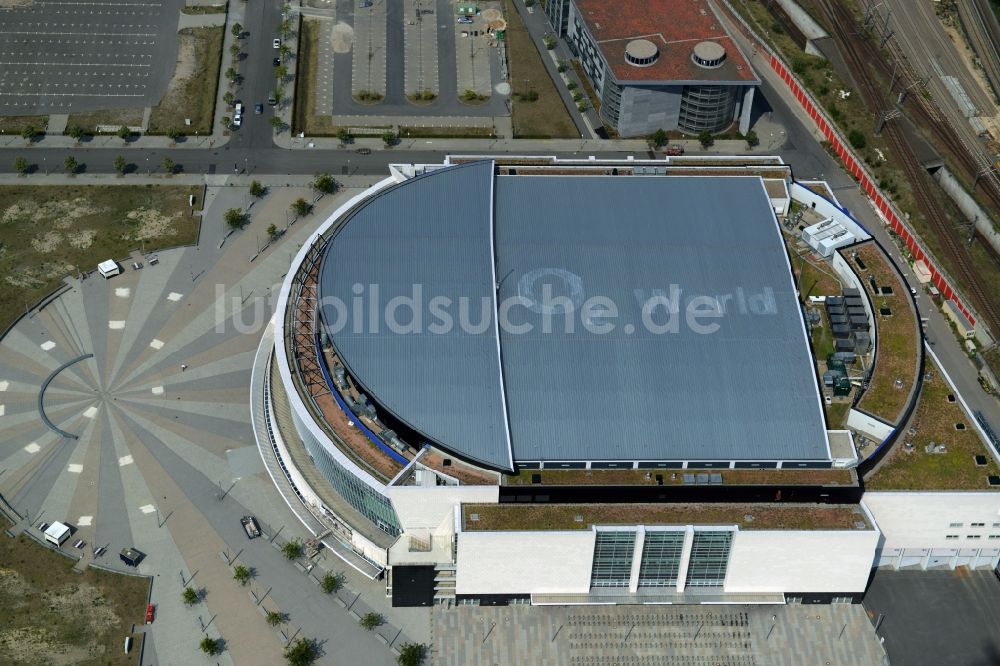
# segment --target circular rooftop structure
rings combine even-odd
[[[656,44],[651,41],[644,39],[636,39],[627,43],[625,50],[625,58],[631,65],[639,67],[646,67],[652,65],[657,61],[659,54],[659,50]]]
[[[702,41],[695,45],[692,57],[696,64],[703,67],[709,68],[721,66],[726,57],[726,52],[724,47],[717,42],[711,41]]]

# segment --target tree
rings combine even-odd
[[[288,70],[285,64],[280,64],[274,68],[274,73],[277,79],[281,80],[285,78],[288,74]]]
[[[224,73],[225,77],[232,83],[234,83],[237,77],[237,72],[234,67],[230,66]]]
[[[230,48],[230,53],[234,58],[239,56],[241,52],[240,44],[236,43],[233,43]]]
[[[325,593],[330,594],[339,590],[343,586],[344,580],[343,576],[332,572],[327,572],[324,576],[320,583],[320,587]]]
[[[855,129],[850,131],[848,138],[851,146],[857,150],[863,149],[866,145],[866,138],[864,133],[861,130]]]
[[[64,167],[67,172],[71,174],[75,173],[78,167],[78,163],[75,157],[71,155],[67,155],[64,161]]]
[[[223,645],[221,639],[213,639],[206,636],[201,641],[199,644],[200,649],[207,655],[214,656],[221,654],[223,650]]]
[[[711,147],[714,143],[714,137],[710,131],[704,130],[698,135],[698,139],[704,149]]]
[[[230,228],[237,229],[241,229],[247,223],[247,217],[245,212],[240,208],[231,208],[226,211],[224,215],[225,221]]]
[[[657,130],[650,136],[650,142],[654,148],[660,148],[668,143],[668,138],[666,132],[662,128]]]
[[[14,161],[13,165],[15,170],[18,174],[23,175],[27,173],[29,166],[28,161],[22,156],[18,156]]]
[[[284,556],[289,560],[294,560],[302,557],[304,551],[302,543],[297,538],[287,542],[283,545],[281,550]],[[306,213],[311,206],[305,200],[300,198],[292,204],[292,209],[299,215],[304,215],[305,212],[300,212],[301,208],[299,205],[304,203]]]
[[[383,142],[386,147],[390,147],[394,145],[397,141],[397,135],[393,131],[389,130],[381,135]]]
[[[275,130],[280,132],[285,126],[284,122],[279,116],[273,115],[270,119],[269,123]]]
[[[227,106],[232,106],[235,100],[234,92],[230,91],[226,91],[223,98],[224,102]]]
[[[261,198],[266,194],[266,190],[259,181],[253,180],[249,187],[249,194],[253,197],[257,199]]]
[[[344,144],[351,142],[351,134],[347,128],[342,127],[337,130],[337,137],[340,142]]]
[[[175,165],[173,160],[168,156],[163,157],[162,165],[163,171],[168,174],[173,174],[175,170]]]
[[[754,130],[749,130],[744,137],[749,150],[759,145],[759,138]]]
[[[361,617],[359,624],[368,631],[372,631],[383,623],[383,618],[380,614],[373,612],[369,612]]]
[[[116,171],[120,174],[124,174],[125,169],[127,165],[125,158],[121,155],[117,155],[114,160],[113,165]]]
[[[283,36],[287,36],[291,31],[291,21],[287,18],[283,18],[279,25],[279,31]]]
[[[319,647],[315,641],[310,639],[300,638],[293,642],[285,649],[284,654],[286,661],[289,666],[311,666],[319,656]]]
[[[266,228],[266,232],[270,240],[274,240],[279,234],[277,226],[273,223]]]
[[[84,129],[79,125],[73,125],[68,129],[67,133],[75,140],[79,142],[85,135]]]
[[[338,184],[336,180],[329,174],[324,173],[322,174],[317,174],[312,183],[312,187],[319,195],[332,194],[337,190]]]
[[[277,611],[268,611],[265,617],[266,623],[270,626],[274,627],[286,621],[287,617],[285,614]]]
[[[229,128],[231,123],[231,118],[228,116],[223,116],[220,120],[221,125],[226,128]]]
[[[166,131],[166,135],[173,141],[175,141],[179,138],[183,136],[183,134],[178,128],[172,127]]]
[[[117,131],[117,136],[123,140],[127,142],[132,135],[132,131],[128,126],[122,125]]]
[[[195,604],[200,600],[200,596],[197,590],[189,586],[184,589],[182,593],[182,597],[183,603],[187,606],[191,606]]]
[[[253,575],[251,569],[243,565],[237,565],[233,571],[233,579],[241,585],[244,586],[248,583]]]
[[[286,59],[291,53],[291,49],[286,44],[282,43],[279,48],[279,53],[282,59]]]
[[[427,650],[425,645],[416,643],[404,643],[400,648],[400,652],[397,658],[397,663],[401,666],[421,666],[425,659]]]
[[[234,37],[238,38],[242,37],[243,27],[239,22],[235,22],[232,26],[231,31]]]
[[[281,104],[285,97],[285,90],[283,86],[279,84],[273,92],[274,97],[276,106]]]
[[[22,130],[21,135],[24,140],[29,142],[33,140],[36,136],[38,132],[35,127],[31,125],[26,125]]]
[[[303,198],[299,198],[292,203],[290,209],[299,217],[307,215],[313,206]],[[294,559],[302,555],[302,545],[296,541],[293,541],[285,544],[283,551],[289,559]],[[290,556],[289,555],[288,547],[293,544],[297,546],[296,555]]]

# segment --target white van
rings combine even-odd
[[[113,260],[109,259],[98,264],[98,271],[106,280],[121,273],[122,271],[121,267]]]

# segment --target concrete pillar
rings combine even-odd
[[[644,526],[640,525],[637,528],[632,565],[629,583],[629,592],[634,594],[638,591],[639,576],[644,542],[645,530]]]
[[[925,554],[921,562],[921,570],[926,571],[928,567],[930,558],[933,551],[932,549],[927,549]]]
[[[750,124],[752,105],[756,86],[746,86],[743,95],[743,99],[740,106],[740,117],[739,130],[741,134],[746,134],[750,128]]]
[[[900,551],[897,555],[893,564],[893,569],[897,571],[899,570],[901,565],[901,561],[903,557],[903,553],[905,549],[900,549]]]
[[[676,591],[679,593],[683,593],[685,589],[687,575],[693,544],[694,530],[693,526],[688,525],[685,530],[685,537],[679,565],[678,576]]]

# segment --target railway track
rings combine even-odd
[[[940,239],[958,274],[954,276],[971,296],[973,305],[992,331],[1000,331],[1000,309],[980,283],[967,248],[956,236],[946,215],[930,193],[929,176],[919,164],[900,127],[890,121],[883,130],[899,163],[912,187],[918,208],[923,212],[934,232]],[[863,35],[854,34],[851,29],[858,24],[851,12],[836,0],[817,0],[817,4],[832,28],[833,35],[848,66],[861,88],[861,92],[870,108],[878,115],[890,107],[883,90],[871,74],[870,67],[875,62],[884,69],[887,65],[873,44]],[[940,140],[961,159],[965,148],[953,133],[941,132]],[[971,161],[975,175],[974,157],[966,153],[963,162],[967,167]],[[927,121],[931,118],[923,104],[910,106],[920,109]],[[928,126],[940,128],[940,121]]]
[[[959,0],[957,5],[961,21],[983,68],[992,89],[995,97],[1000,97],[1000,53],[997,46],[1000,42],[1000,29],[994,16],[988,0]]]

